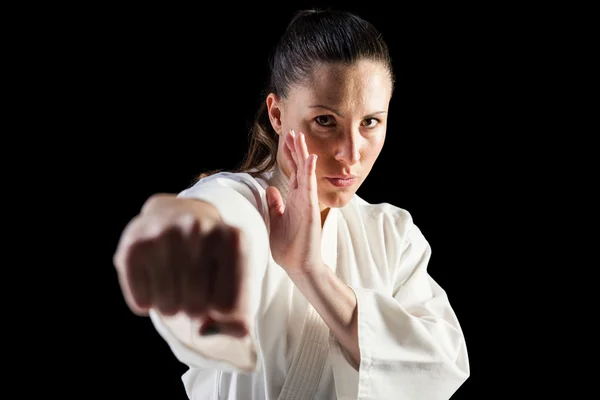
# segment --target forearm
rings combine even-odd
[[[190,212],[200,221],[206,221],[223,222],[220,213],[214,205],[205,201],[193,198],[181,198],[174,194],[161,194],[153,194],[144,204],[141,211],[143,213],[150,212],[157,208],[164,207],[171,207],[175,215],[183,210]]]
[[[289,275],[294,283],[316,310],[335,336],[337,340],[350,356],[357,366],[360,365],[360,353],[358,341],[357,301],[353,290],[340,280],[328,266],[324,265],[322,267],[303,274]]]

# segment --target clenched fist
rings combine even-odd
[[[158,194],[149,198],[138,215],[130,221],[123,231],[114,256],[114,262],[125,301],[131,310],[138,315],[147,315],[151,307],[166,315],[172,315],[183,312],[202,321],[201,334],[218,332],[240,337],[247,334],[247,325],[243,292],[246,270],[246,254],[241,231],[222,222],[216,209],[211,205],[197,200],[180,198],[170,194]]]

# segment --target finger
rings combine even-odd
[[[270,218],[271,220],[275,220],[281,216],[285,210],[285,206],[281,194],[277,188],[273,186],[269,186],[266,190],[266,195]]]
[[[286,140],[285,146],[283,148],[283,154],[286,161],[290,166],[290,188],[294,190],[297,186],[296,178],[297,174],[297,167],[296,162],[293,157],[291,147],[290,149],[289,144]]]
[[[137,243],[139,259],[136,262],[143,265],[147,273],[151,295],[151,304],[156,307],[159,311],[167,314],[171,314],[169,303],[169,291],[168,287],[173,284],[172,279],[169,275],[170,262],[165,255],[165,246],[170,245],[164,241],[169,241],[172,232],[166,232],[162,219],[155,215],[142,218],[143,224],[143,228],[139,236],[142,238]]]
[[[298,155],[296,151],[295,139],[296,133],[292,130],[290,130],[288,135],[286,136],[286,140],[284,148],[287,148],[293,161],[291,164],[292,168],[290,174],[290,189],[296,189],[298,186],[298,182],[299,170],[298,172],[299,164],[299,160]]]
[[[306,185],[308,190],[312,190],[316,188],[317,182],[316,176],[317,162],[317,154],[312,154],[307,157],[305,162],[306,174]]]
[[[181,273],[186,267],[190,263],[186,240],[183,233],[177,228],[174,228],[165,234],[164,238],[158,244],[155,266],[160,281],[158,285],[160,293],[160,296],[156,298],[156,305],[159,311],[165,315],[173,315],[180,311],[182,295],[181,290],[182,286]]]
[[[125,300],[130,309],[137,315],[147,315],[148,310],[152,305],[153,295],[151,285],[151,280],[148,270],[149,266],[146,260],[148,243],[135,243],[128,249],[127,254],[123,257],[123,261],[124,268],[119,268],[119,279]]]
[[[316,166],[318,157],[316,154],[312,154],[307,158],[306,165],[306,170],[308,171],[306,180],[307,182],[307,187],[311,196],[316,196],[317,194],[316,170]]]
[[[285,144],[283,147],[283,152],[284,160],[289,164],[291,169],[295,169],[297,168],[295,160],[288,140],[286,140]]]
[[[147,257],[146,261],[149,266],[152,290],[153,294],[153,303],[157,310],[166,315],[172,315],[177,311],[178,303],[175,297],[175,274],[175,269],[181,268],[178,253],[182,251],[182,242],[181,233],[176,231],[173,227],[162,233],[159,238],[152,242],[147,253]]]
[[[305,139],[305,135],[302,133],[300,133],[296,144],[297,152],[300,157],[301,163],[302,165],[300,178],[304,185],[308,185],[309,176],[310,170],[307,166],[311,165],[310,164],[309,155]]]
[[[295,168],[298,169],[299,167],[299,159],[298,155],[296,151],[296,145],[295,143],[296,139],[296,135],[294,131],[290,130],[289,134],[286,137],[286,142],[285,142],[288,147],[290,151],[291,156],[294,161]]]
[[[188,316],[197,317],[201,316],[205,313],[210,293],[210,273],[213,261],[210,250],[212,245],[207,237],[201,233],[199,225],[194,228],[188,240],[188,253],[191,261],[182,270],[181,278],[182,292],[182,309]]]
[[[298,187],[297,171],[295,170],[290,173],[290,190],[297,189]]]
[[[143,268],[133,268],[131,274],[130,272],[124,273],[118,272],[118,278],[120,287],[126,303],[130,310],[135,314],[141,316],[147,316],[151,303],[151,298],[148,281]],[[147,282],[145,283],[141,282],[142,280]]]
[[[303,161],[307,159],[309,156],[309,154],[306,142],[306,138],[304,133],[300,133],[299,136],[299,153]]]
[[[306,157],[303,157],[302,147],[302,139],[303,133],[299,133],[295,135],[294,142],[294,149],[296,156],[297,161],[298,159],[298,166],[297,179],[304,184],[305,164]]]
[[[229,227],[222,230],[217,254],[218,266],[213,283],[214,285],[211,300],[211,308],[214,308],[217,312],[228,313],[232,312],[237,307],[240,300],[241,291],[245,273],[244,256],[244,252],[242,246],[242,235],[240,229]]]
[[[113,259],[113,263],[115,267],[123,272],[127,264],[126,260],[129,256],[129,252],[134,244],[142,237],[144,236],[144,220],[138,215],[131,220],[124,228],[118,243]]]
[[[144,229],[144,223],[139,217],[135,217],[125,228],[119,242],[113,258],[113,263],[117,272],[120,287],[126,303],[133,313],[145,316],[151,304],[151,298],[150,283],[147,274],[146,266],[140,256],[139,237],[142,236]]]
[[[149,309],[152,305],[152,294],[150,284],[150,279],[148,273],[147,265],[132,265],[128,270],[128,274],[126,274],[127,283],[130,290],[129,294],[131,299],[129,303],[132,309],[131,305],[136,308],[135,313],[142,315],[146,315]]]
[[[149,286],[152,293],[152,305],[160,311],[161,307],[159,306],[160,300],[163,295],[161,291],[161,281],[162,279],[160,269],[162,269],[159,265],[159,258],[157,255],[158,252],[156,248],[157,247],[155,243],[146,243],[143,245],[144,249],[144,253],[143,262],[147,269],[148,273],[148,277],[150,282]]]

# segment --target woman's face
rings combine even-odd
[[[332,207],[341,207],[348,203],[370,172],[383,147],[387,125],[387,114],[392,92],[392,82],[388,71],[382,63],[364,60],[350,66],[341,64],[325,64],[316,69],[309,84],[293,86],[284,100],[272,94],[268,96],[267,103],[272,124],[276,132],[282,137],[291,129],[298,133],[304,133],[309,153],[318,155],[316,170],[319,198],[321,209]],[[288,176],[291,169],[283,155],[284,140],[280,140],[277,159],[279,164]]]

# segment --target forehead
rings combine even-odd
[[[311,79],[304,84],[294,87],[290,92],[290,99],[302,102],[314,102],[340,108],[361,105],[367,108],[376,107],[385,109],[390,99],[392,90],[392,82],[389,72],[383,63],[369,60],[362,60],[353,64],[321,64],[314,69]]]

